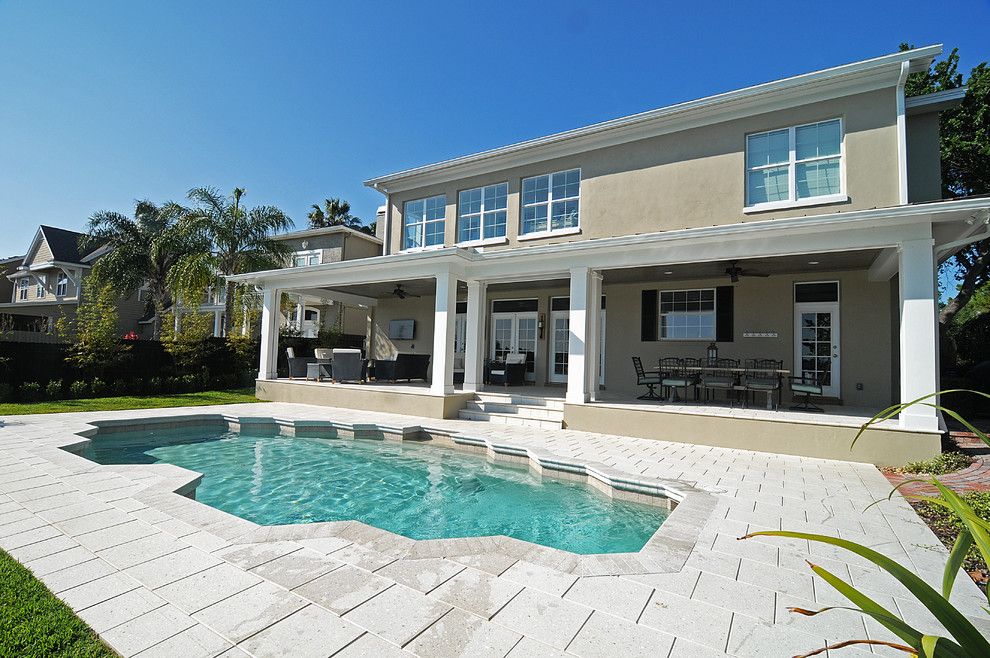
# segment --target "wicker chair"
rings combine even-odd
[[[782,387],[781,375],[772,371],[780,371],[783,367],[783,361],[771,359],[751,359],[746,361],[746,370],[743,376],[743,381],[747,394],[763,391],[767,393],[767,407],[776,410],[779,403],[779,393]]]
[[[646,394],[638,397],[639,400],[653,400],[657,401],[662,399],[657,394],[655,389],[657,385],[661,385],[661,374],[653,372],[647,373],[643,367],[641,358],[633,355],[632,359],[637,379],[637,386],[646,386],[648,390]]]

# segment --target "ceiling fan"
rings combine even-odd
[[[405,299],[409,297],[414,297],[418,298],[420,295],[413,294],[403,289],[401,282],[400,284],[396,284],[395,288],[392,292],[393,295],[400,299]]]
[[[765,278],[771,276],[767,273],[756,272],[747,270],[738,266],[738,261],[731,261],[729,265],[725,270],[725,274],[729,276],[731,283],[737,283],[740,277],[758,277]]]

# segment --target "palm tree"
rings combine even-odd
[[[322,228],[334,226],[344,226],[357,230],[362,230],[363,226],[360,219],[350,214],[350,206],[348,202],[338,198],[329,198],[324,200],[324,205],[312,204],[312,209],[308,214],[310,228]]]
[[[224,280],[223,276],[284,267],[292,249],[274,236],[294,226],[292,220],[278,207],[263,205],[248,209],[240,204],[246,190],[236,187],[231,196],[225,196],[214,187],[201,187],[190,190],[188,197],[195,206],[185,213],[180,222],[184,233],[195,246],[195,250],[181,258],[170,274],[169,283],[187,299],[195,299],[210,287],[218,289],[222,286],[226,290],[224,329],[229,336],[232,321],[235,284]]]
[[[106,253],[97,260],[91,274],[123,296],[130,296],[146,285],[149,292],[149,300],[155,315],[153,331],[155,337],[159,336],[161,315],[172,304],[167,279],[169,270],[187,253],[189,246],[177,224],[185,209],[172,201],[159,206],[147,200],[136,201],[133,218],[117,212],[105,210],[94,213],[88,221],[88,234],[80,241],[83,249],[95,249],[100,246],[108,247]]]

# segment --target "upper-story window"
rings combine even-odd
[[[68,288],[68,278],[66,274],[60,273],[57,278],[55,293],[57,297],[63,297],[67,294]]]
[[[579,224],[579,200],[581,173],[580,169],[570,170],[522,179],[522,206],[521,235],[531,235],[578,228]]]
[[[843,200],[842,193],[842,126],[840,118],[821,122],[748,135],[746,143],[746,207],[751,208],[768,208]]]
[[[696,289],[694,290],[659,291],[659,337],[664,340],[716,340],[716,302],[714,289]]]
[[[47,279],[47,275],[42,274],[37,276],[36,298],[40,299],[45,298],[46,294]]]
[[[298,267],[310,265],[317,265],[322,263],[322,250],[310,250],[308,251],[298,251],[293,253],[293,267]]]
[[[28,294],[29,282],[27,277],[23,277],[19,279],[18,296],[19,300],[28,300]]]
[[[406,202],[404,206],[403,219],[403,249],[415,249],[429,247],[440,246],[444,245],[446,199],[446,195],[438,195],[432,197]]]
[[[458,243],[504,238],[506,234],[507,183],[493,185],[460,191],[458,199]]]

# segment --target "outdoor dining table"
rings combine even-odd
[[[789,376],[792,371],[785,369],[751,368],[741,367],[697,366],[682,366],[678,369],[686,371],[700,373],[717,371],[720,372],[730,372],[737,375],[737,379],[731,390],[738,395],[748,390],[740,381],[741,375],[745,372],[768,375],[775,375],[781,378]],[[773,391],[767,390],[767,409],[773,409],[772,398]],[[661,373],[668,369],[659,366],[651,369],[652,371]],[[671,390],[671,394],[676,395],[676,391]]]

